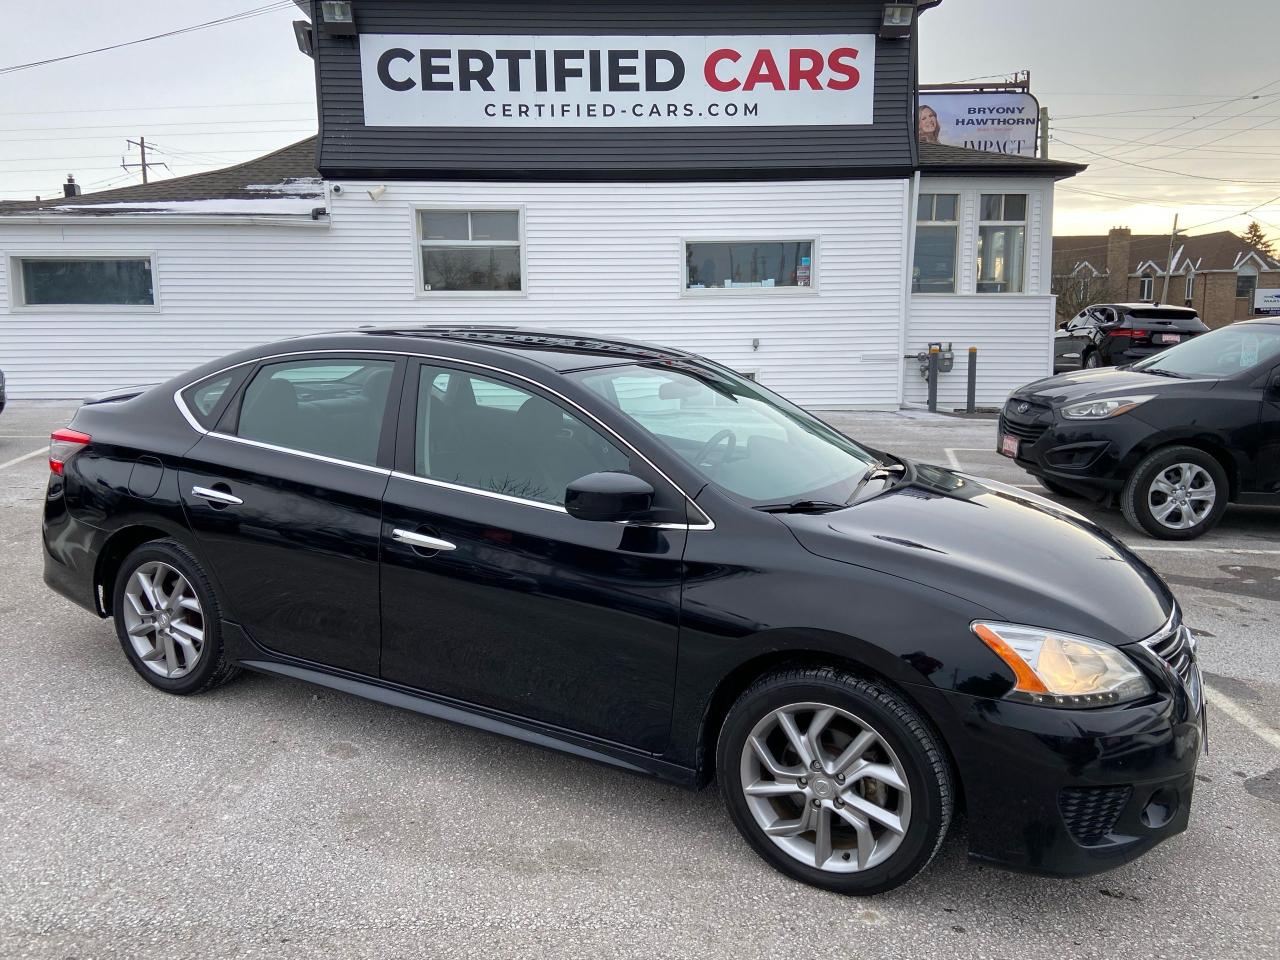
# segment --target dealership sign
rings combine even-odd
[[[970,149],[1032,157],[1036,156],[1039,107],[1037,100],[1031,94],[1017,93],[938,92],[922,90],[919,95],[918,132],[920,140]]]
[[[873,35],[720,36],[575,36],[385,35],[363,34],[360,40],[365,125],[370,126],[423,127],[586,127],[831,126],[872,124],[876,41]]]
[[[1255,310],[1271,313],[1280,313],[1280,289],[1268,289],[1260,288],[1255,290],[1255,297],[1254,306]]]

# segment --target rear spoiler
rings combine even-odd
[[[83,405],[89,405],[114,402],[119,402],[132,399],[157,386],[156,383],[136,386],[119,388],[87,397],[83,400]]]

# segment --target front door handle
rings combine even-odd
[[[457,549],[456,545],[448,541],[403,529],[394,529],[392,536],[394,540],[420,549],[434,551],[452,551]]]
[[[191,492],[193,496],[215,503],[225,505],[243,505],[243,500],[229,493],[214,489],[197,486],[193,486]]]

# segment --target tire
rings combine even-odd
[[[1069,499],[1081,499],[1083,495],[1073,490],[1054,481],[1041,477],[1036,478],[1042,486],[1057,496]]]
[[[1084,355],[1081,365],[1082,369],[1096,369],[1102,366],[1102,361],[1099,353],[1095,350],[1089,350]]]
[[[830,667],[796,668],[764,675],[739,697],[724,720],[717,747],[717,768],[723,797],[736,826],[756,853],[781,872],[813,886],[848,895],[874,895],[907,883],[932,860],[944,839],[953,814],[953,776],[938,735],[930,723],[900,696],[885,686]],[[796,751],[779,714],[792,717],[791,726],[807,749],[809,725],[828,710],[832,715],[818,734],[822,770],[805,769],[804,756]],[[837,783],[837,760],[854,752],[860,739],[871,744],[843,768],[851,775]],[[821,815],[829,823],[825,848],[817,825],[801,833],[796,828]],[[753,739],[769,754],[768,763],[752,745]],[[878,811],[874,819],[861,813],[870,808]],[[901,829],[889,829],[890,817]],[[866,774],[880,772],[884,780]],[[896,779],[906,791],[891,784]]]
[[[113,616],[117,635],[127,658],[142,678],[156,688],[175,695],[190,695],[205,692],[235,677],[240,670],[225,657],[220,630],[220,608],[212,584],[197,559],[179,541],[168,539],[145,543],[130,553],[122,563],[113,588]]]
[[[1181,445],[1161,448],[1146,456],[1133,471],[1121,494],[1121,509],[1126,520],[1137,530],[1160,540],[1189,540],[1203,535],[1218,523],[1228,504],[1230,490],[1227,474],[1217,459],[1200,449]],[[1160,489],[1162,484],[1173,489],[1175,500],[1183,490],[1189,495],[1186,510],[1176,503],[1173,512],[1161,519],[1162,508],[1171,498]],[[1207,504],[1204,498],[1206,480],[1212,484],[1212,502]],[[1176,482],[1179,477],[1190,479],[1190,486]]]

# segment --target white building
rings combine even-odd
[[[321,94],[321,136],[223,171],[53,201],[0,204],[0,360],[13,398],[66,398],[127,384],[153,382],[250,343],[354,325],[448,322],[576,329],[685,347],[747,372],[800,403],[817,408],[892,408],[926,399],[914,354],[936,340],[955,344],[957,368],[939,379],[943,407],[964,403],[966,348],[979,348],[978,402],[997,405],[1013,386],[1050,373],[1052,355],[1051,226],[1054,181],[1080,171],[1073,165],[914,143],[914,39],[875,39],[882,4],[814,0],[787,7],[793,33],[809,18],[828,25],[801,39],[830,66],[843,50],[862,49],[864,104],[822,99],[826,90],[781,109],[809,113],[800,127],[768,115],[771,90],[758,98],[768,126],[693,127],[659,118],[649,130],[483,126],[485,115],[520,103],[520,91],[484,92],[472,126],[463,125],[474,94],[458,92],[447,129],[420,102],[369,89],[378,68],[411,99],[422,93],[410,56],[432,36],[439,83],[450,63],[442,47],[464,41],[435,32],[440,2],[356,2],[357,37],[327,34],[320,23],[313,37]],[[785,62],[769,23],[717,25],[727,5],[707,3],[697,49],[771,48]],[[524,38],[527,44],[599,41],[606,64],[621,28],[566,23],[578,8],[547,4],[543,15],[586,37]],[[628,35],[633,47],[689,58],[655,11],[652,29]],[[720,82],[740,81],[726,58]],[[697,107],[705,90],[677,91]],[[832,19],[849,21],[836,39]],[[421,15],[406,27],[406,7]]]

